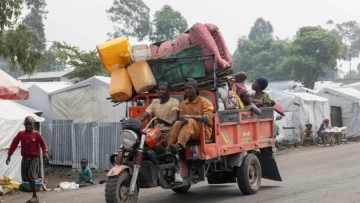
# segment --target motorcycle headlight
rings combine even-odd
[[[138,139],[138,135],[133,131],[129,130],[125,130],[120,133],[120,140],[122,144],[125,148],[130,148],[134,146]]]

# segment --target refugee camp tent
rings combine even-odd
[[[0,164],[0,176],[13,177],[17,181],[21,182],[21,160],[20,147],[17,148],[15,152],[11,158],[11,161],[9,165],[4,164],[7,158],[8,147],[9,148],[12,141],[19,131],[24,129],[23,122],[26,116],[30,116],[34,117],[35,121],[39,123],[43,122],[44,118],[38,116],[33,113],[26,108],[12,101],[8,100],[0,100]]]
[[[299,117],[300,107],[301,102],[300,98],[294,95],[289,94],[285,92],[275,90],[274,90],[267,91],[271,98],[279,103],[280,103],[284,110],[285,116],[282,120],[276,121],[276,123],[279,127],[279,135],[277,136],[277,140],[292,140],[290,141],[298,140],[300,139],[298,135],[299,133],[298,129],[296,127],[296,122],[299,121]]]
[[[353,88],[357,90],[360,90],[360,82],[356,83],[354,83],[342,86],[340,87],[345,88]]]
[[[51,97],[51,120],[71,120],[76,123],[81,122],[117,122],[126,116],[126,103],[123,103],[113,108],[113,103],[106,99],[111,96],[109,94],[110,78],[108,77],[95,76],[84,81],[80,82],[50,93]]]
[[[290,92],[295,92],[302,93],[302,92],[311,94],[315,95],[316,93],[317,92],[313,90],[308,88],[303,87],[299,87],[293,90],[287,90]]]
[[[312,124],[312,129],[315,136],[315,132],[319,129],[322,122],[323,118],[328,117],[330,117],[329,104],[329,100],[325,98],[315,95],[303,92],[304,93],[293,93],[289,93],[292,94],[301,98],[301,105],[300,103],[301,108],[299,109],[301,109],[299,117],[299,129],[304,130],[305,130],[305,125],[308,124]]]
[[[353,88],[323,88],[316,94],[322,97],[326,98],[329,100],[331,116],[331,126],[341,127],[346,126],[347,128],[346,133],[347,137],[355,136],[360,134],[360,91]]]
[[[318,91],[324,88],[339,88],[345,85],[342,83],[336,83],[332,81],[319,81],[315,83],[314,90],[317,91]]]
[[[41,126],[41,134],[47,143],[51,143],[50,138],[51,134],[50,129],[51,118],[50,101],[50,93],[68,86],[72,83],[69,82],[27,82],[22,84],[28,89],[29,93],[29,98],[26,100],[20,100],[14,101],[24,106],[29,107],[33,109],[36,109],[42,112],[41,116],[46,120]]]
[[[281,120],[276,122],[280,129],[281,129],[277,140],[281,140],[300,141],[300,135],[301,131],[305,130],[305,125],[309,123],[313,125],[313,129],[317,129],[320,125],[323,118],[329,116],[329,104],[328,99],[307,93],[283,92],[279,91],[272,90],[268,92],[272,99],[280,103],[284,109],[286,116]]]

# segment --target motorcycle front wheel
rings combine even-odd
[[[128,171],[124,171],[119,174],[120,175],[109,177],[108,176],[108,180],[106,184],[105,190],[105,194],[106,202],[109,203],[137,203],[138,197],[138,189],[136,186],[135,189],[134,194],[130,196],[129,193],[130,185],[131,181],[131,177]]]

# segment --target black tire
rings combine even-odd
[[[127,196],[126,198],[121,197],[124,196],[126,192],[126,189],[129,189],[131,181],[131,176],[130,176],[128,171],[123,171],[117,176],[108,177],[108,181],[107,181],[105,189],[105,193],[106,203],[137,203],[138,197],[138,189],[136,186],[134,193],[131,197]],[[120,194],[122,190],[123,194]]]
[[[184,186],[172,189],[175,193],[184,193],[188,192],[189,188],[190,190],[191,185],[186,185],[188,186]]]
[[[262,174],[261,167],[260,163],[256,155],[252,154],[248,154],[244,159],[241,166],[236,169],[237,182],[240,190],[244,195],[249,195],[257,193],[260,187],[261,183]]]

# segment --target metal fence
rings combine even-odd
[[[110,169],[111,165],[108,157],[113,153],[117,151],[120,144],[119,136],[121,129],[120,123],[102,123],[98,122],[88,123],[74,123],[70,120],[65,121],[53,120],[49,126],[51,134],[48,139],[50,144],[49,145],[50,163],[54,165],[60,165],[71,166],[74,168],[80,168],[80,162],[82,158],[88,159],[90,168],[101,169]]]

